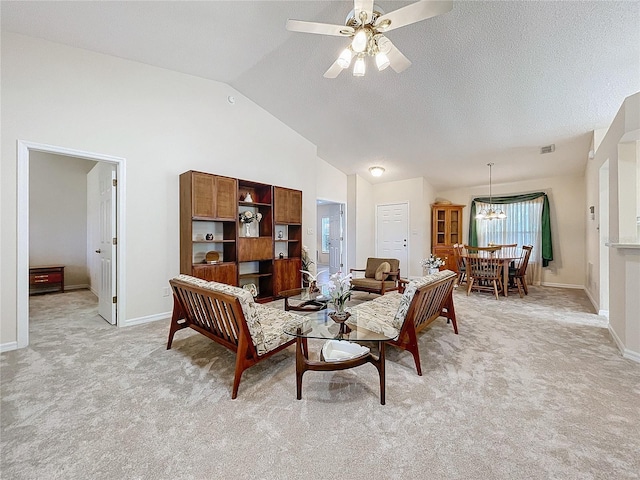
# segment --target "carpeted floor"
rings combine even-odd
[[[304,378],[302,401],[295,400],[294,348],[290,348],[245,372],[236,401],[229,399],[235,359],[230,352],[193,331],[178,331],[172,351],[165,350],[168,320],[118,330],[97,317],[95,299],[87,290],[31,298],[31,346],[1,355],[1,452],[0,475],[3,479],[393,479],[640,479],[640,365],[622,357],[582,291],[532,287],[529,296],[496,300],[486,294],[455,292],[459,336],[441,318],[419,336],[424,376],[416,376],[411,355],[389,346],[387,364],[387,405],[380,406],[377,371],[370,365],[340,372],[308,372]]]

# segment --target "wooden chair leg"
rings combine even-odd
[[[471,290],[475,279],[473,278],[475,277],[468,277],[467,282],[468,283],[467,290],[467,296],[469,296]]]
[[[232,399],[236,399],[237,397],[238,390],[241,377],[245,369],[249,366],[246,360],[247,351],[248,347],[247,340],[243,334],[239,334],[238,345],[236,356],[236,362],[232,392]]]
[[[409,342],[405,347],[408,351],[412,353],[416,367],[417,373],[420,376],[422,376],[422,372],[421,367],[419,351],[418,347],[417,336],[414,328],[409,328],[408,330]]]
[[[458,330],[453,299],[453,293],[451,293],[448,298],[445,304],[446,314],[447,321],[451,321],[454,329],[454,333],[458,335]]]
[[[526,295],[528,295],[528,289],[526,279],[525,277],[521,277],[521,279],[523,287],[525,294]]]
[[[175,296],[174,297],[174,305],[168,338],[167,346],[167,350],[171,348],[173,339],[176,332],[181,329],[187,327],[186,323],[180,323],[180,320],[184,319],[185,316]]]
[[[494,292],[496,300],[499,300],[498,292],[497,281],[493,279],[492,284],[493,282]]]

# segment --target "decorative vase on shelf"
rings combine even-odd
[[[249,223],[245,223],[245,237],[251,237],[251,230],[250,228],[251,224]]]
[[[250,193],[247,193],[245,197],[244,201],[249,203],[253,202],[252,197]]]

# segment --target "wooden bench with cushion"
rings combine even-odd
[[[168,339],[167,349],[171,348],[174,335],[179,330],[189,327],[236,353],[236,363],[232,394],[232,399],[236,398],[239,385],[243,371],[294,343],[296,338],[284,333],[284,324],[291,322],[302,322],[304,317],[288,312],[268,307],[255,303],[252,295],[247,290],[226,284],[207,281],[186,275],[180,275],[170,280],[174,295],[174,307]]]
[[[422,375],[417,338],[417,334],[440,316],[444,317],[453,324],[454,333],[458,334],[458,330],[453,301],[453,288],[458,274],[449,270],[444,270],[412,281],[400,280],[404,287],[404,293],[394,292],[350,308],[358,312],[358,322],[366,321],[365,327],[373,331],[389,333],[395,331],[399,332],[397,338],[389,343],[409,352],[413,355],[418,375]]]
[[[350,269],[350,273],[359,272],[364,272],[364,278],[352,278],[352,290],[363,291],[384,295],[386,292],[398,290],[399,286],[398,281],[400,278],[399,259],[393,259],[377,258],[369,257],[367,261],[366,269]]]

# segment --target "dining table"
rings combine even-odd
[[[480,252],[471,254],[466,252],[461,255],[463,259],[471,257],[471,256],[476,257],[497,258],[501,260],[503,271],[503,295],[508,298],[508,291],[509,269],[510,264],[521,257],[520,255],[513,251],[513,249],[497,249],[494,251],[480,251]]]

